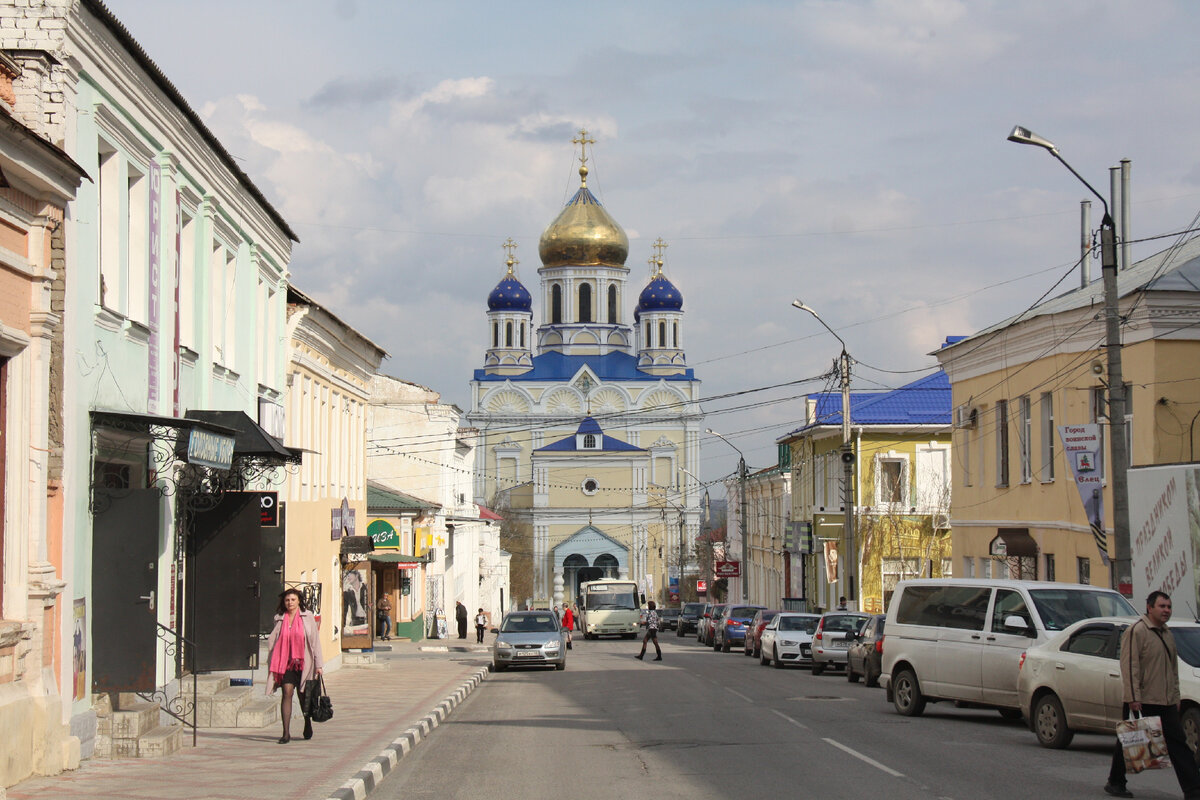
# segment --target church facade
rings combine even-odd
[[[531,574],[526,597],[514,596],[514,602],[541,605],[575,601],[581,581],[609,577],[637,580],[648,600],[669,601],[692,560],[691,545],[700,529],[700,493],[696,477],[703,420],[698,381],[685,358],[683,296],[663,272],[662,240],[655,244],[650,276],[632,303],[628,237],[587,187],[586,135],[581,133],[580,188],[540,237],[537,300],[517,277],[510,239],[506,272],[488,297],[486,348],[483,367],[473,373],[469,422],[479,434],[475,468],[476,501],[507,510],[510,523],[525,531],[520,548],[513,547],[514,592],[520,592],[517,563],[525,558]],[[540,306],[541,318],[535,325],[534,306]]]

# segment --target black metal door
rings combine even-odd
[[[96,488],[93,495],[92,602],[92,684],[94,692],[153,692],[156,686],[155,674],[157,583],[159,520],[161,493],[155,489],[110,489]]]
[[[195,646],[195,668],[197,672],[254,668],[257,663],[258,649],[261,543],[260,506],[256,492],[227,492],[212,510],[195,512],[188,569],[191,629],[189,635]]]
[[[286,503],[281,503],[279,509],[279,527],[261,527],[262,549],[259,574],[261,596],[259,606],[259,633],[269,634],[272,629],[280,595],[284,587],[284,551],[286,536]]]

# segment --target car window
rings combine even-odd
[[[823,630],[829,632],[854,632],[859,630],[867,619],[866,617],[850,615],[826,615]]]
[[[764,630],[777,630],[779,627],[781,621],[779,617],[775,617],[770,621],[766,625]]]
[[[501,631],[506,633],[525,632],[553,632],[558,630],[558,624],[553,614],[543,615],[524,615],[508,617],[504,620]]]
[[[871,618],[864,627],[862,633],[862,639],[869,639],[873,637],[878,620],[878,618]]]
[[[692,614],[697,614],[702,613],[704,607],[703,604],[693,603],[689,603],[684,606],[683,613]]]
[[[896,621],[900,623],[980,631],[984,629],[992,591],[990,587],[946,585],[930,586],[917,585],[905,587],[897,608]]]
[[[991,629],[994,632],[1033,635],[1035,631],[1030,615],[1023,597],[1019,592],[1008,589],[997,589],[993,611]],[[1005,620],[1011,616],[1020,617],[1025,623],[1025,628],[1005,626]]]
[[[813,616],[808,617],[784,617],[780,619],[778,626],[778,630],[791,631],[803,631],[810,634],[814,633],[821,618]]]
[[[751,618],[755,616],[759,610],[757,607],[733,607],[729,614],[727,616],[735,618]]]
[[[1116,649],[1111,647],[1113,638],[1118,635],[1114,627],[1107,626],[1086,627],[1076,632],[1069,640],[1062,649],[1063,651],[1086,656],[1115,658]]]
[[[1112,590],[1098,589],[1031,589],[1029,593],[1039,616],[1047,631],[1059,631],[1078,621],[1094,617],[1111,616],[1120,617],[1124,616],[1133,617],[1139,616],[1125,598]]]
[[[1200,667],[1200,627],[1172,627],[1171,631],[1175,640],[1179,657],[1186,663],[1193,667]]]

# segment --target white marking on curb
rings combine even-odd
[[[903,773],[894,770],[849,747],[829,738],[823,738],[824,741],[876,768],[894,777],[904,777]]]

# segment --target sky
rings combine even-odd
[[[630,237],[628,314],[648,276],[652,241],[666,240],[664,271],[684,296],[683,337],[689,363],[702,383],[706,424],[738,445],[752,470],[776,464],[776,438],[803,424],[803,394],[821,390],[842,347],[816,320],[790,306],[799,297],[842,337],[855,363],[853,389],[896,388],[937,367],[933,352],[948,335],[966,335],[1017,313],[1043,295],[1078,287],[1081,185],[1045,151],[1005,141],[1017,123],[1055,142],[1064,159],[1107,196],[1108,168],[1130,158],[1133,241],[1189,229],[1200,209],[1200,49],[1200,4],[1181,0],[996,0],[859,0],[780,2],[371,2],[367,0],[105,0],[299,236],[290,265],[291,282],[390,353],[383,372],[440,391],[443,400],[469,410],[469,383],[487,348],[486,297],[505,272],[503,241],[516,240],[519,277],[533,293],[539,323],[537,239],[578,187],[576,132],[584,127],[592,138],[588,185]],[[735,450],[708,436],[702,446],[700,477],[713,481],[736,470]],[[1164,239],[1133,244],[1135,260],[1168,246]]]

